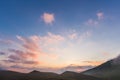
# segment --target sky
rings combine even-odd
[[[0,69],[4,69],[22,72],[28,72],[34,70],[45,71],[60,73],[68,70],[71,71],[79,72],[92,68],[105,62],[106,61],[114,58],[120,54],[120,42],[119,44],[120,38],[119,36],[120,32],[120,17],[120,9],[119,11],[120,5],[120,1],[118,0],[63,0],[0,0],[0,64]]]

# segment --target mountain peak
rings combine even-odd
[[[68,73],[77,73],[75,72],[70,71],[66,71],[64,72],[63,73],[63,74]]]
[[[70,71],[66,71],[61,74],[62,75],[67,75],[65,76],[69,75],[73,75],[78,73]]]
[[[29,73],[40,73],[40,71],[34,70]]]

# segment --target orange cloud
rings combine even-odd
[[[48,13],[44,13],[41,17],[43,21],[47,24],[52,24],[54,22],[55,18],[54,19],[54,14]]]
[[[63,67],[67,65],[71,63],[69,63],[67,64],[67,61],[64,63],[65,60],[69,60],[66,58],[69,57],[68,55],[71,55],[71,49],[72,50],[74,46],[78,45],[79,45],[79,41],[80,42],[91,36],[91,32],[89,31],[86,32],[82,33],[83,34],[79,34],[76,32],[71,33],[73,34],[64,35],[64,36],[59,34],[55,34],[48,32],[48,34],[44,36],[32,35],[34,36],[24,37],[20,36],[16,36],[19,41],[22,41],[20,42],[14,42],[18,44],[19,45],[16,45],[10,49],[8,49],[9,53],[11,53],[7,56],[6,60],[3,60],[4,64],[7,63],[9,63],[9,66],[15,66],[11,69],[15,68],[16,63],[19,68],[21,66],[33,69],[35,65],[35,68],[44,67],[45,67],[44,69],[45,71],[47,67],[52,67],[56,68],[60,67],[59,68],[58,72],[62,66]],[[78,71],[83,70],[81,67],[74,69],[72,69]],[[73,46],[73,47],[71,47],[67,44],[71,43]],[[73,43],[74,41],[75,43],[75,44]],[[70,54],[66,54],[69,53],[70,53]],[[2,52],[1,54],[3,54]],[[62,62],[61,60],[62,58]],[[71,60],[69,61],[71,62]],[[71,69],[70,67],[69,69]]]
[[[53,60],[58,58],[58,56],[57,55],[53,53],[47,52],[42,49],[43,45],[47,44],[46,45],[48,46],[50,44],[54,44],[55,43],[56,44],[63,40],[63,39],[64,38],[59,35],[55,35],[51,33],[50,34],[49,32],[47,36],[43,36],[43,37],[38,36],[34,35],[36,36],[25,37],[17,36],[17,38],[23,43],[21,44],[20,44],[23,49],[24,50],[14,51],[14,53],[20,53],[20,56],[23,58],[29,59],[34,61],[34,60],[39,62],[43,64],[42,65],[47,63],[45,59]]]

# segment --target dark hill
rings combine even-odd
[[[86,75],[79,73],[68,71],[67,71],[63,73],[62,72],[61,77],[63,77],[70,80],[102,80],[102,79],[91,76]]]
[[[27,75],[24,73],[15,72],[13,71],[1,70],[0,73],[0,80],[23,80],[21,79]]]
[[[115,63],[114,65],[114,60],[109,60],[111,61],[108,61],[92,69],[82,72],[83,74],[93,76],[98,77],[109,80],[120,80],[120,64],[119,63]]]
[[[90,76],[84,75],[79,73],[73,72],[68,71],[61,74],[58,74],[50,72],[40,72],[35,70],[29,73],[22,73],[10,71],[2,71],[4,70],[0,71],[0,80],[102,80],[102,79]]]

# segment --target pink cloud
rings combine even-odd
[[[34,53],[25,51],[12,49],[9,49],[9,51],[15,53],[16,59],[18,55],[19,58],[26,58],[24,59],[31,58],[37,58],[38,56]]]
[[[98,18],[98,20],[102,20],[104,17],[104,13],[103,12],[99,12],[96,14]]]
[[[81,40],[83,40],[89,37],[90,35],[91,37],[91,32],[88,31],[81,34],[76,33],[78,32],[73,32],[72,34],[64,35],[65,36],[58,34],[54,34],[50,32],[47,33],[47,35],[41,36],[35,35],[27,37],[17,36],[16,35],[17,39],[21,42],[15,42],[15,43],[19,44],[14,46],[16,47],[12,47],[12,48],[8,50],[10,54],[5,57],[7,57],[4,61],[3,59],[4,64],[7,63],[10,65],[8,66],[15,66],[17,64],[18,68],[20,66],[31,68],[31,69],[35,67],[34,66],[37,68],[42,67],[42,66],[47,67],[51,66],[54,67],[54,66],[61,67],[65,66],[67,64],[61,64],[63,63],[59,61],[63,56],[61,55],[65,55],[63,54],[68,52],[66,51],[70,52],[67,50],[67,46],[69,48],[68,42],[69,43],[70,43],[74,45],[79,44],[77,43]],[[80,67],[79,69],[77,68],[78,69],[74,69],[72,70],[80,71]],[[75,43],[75,44],[73,43],[74,41]],[[14,69],[14,67],[11,68]],[[44,70],[46,70],[45,67]],[[50,63],[53,62],[52,64]],[[19,49],[18,47],[19,45]]]
[[[52,24],[53,23],[55,19],[54,14],[50,13],[43,13],[43,15],[41,17],[43,21],[47,24]]]
[[[40,47],[38,43],[39,43],[39,39],[40,40],[38,36],[32,36],[28,38],[24,38],[20,36],[16,36],[18,37],[16,38],[23,42],[23,45],[22,46],[26,49],[33,52],[38,51],[40,51]]]
[[[59,58],[58,57],[56,54],[48,52],[45,52],[43,48],[43,46],[45,43],[48,48],[49,44],[54,44],[55,43],[56,44],[60,42],[62,39],[63,41],[63,37],[62,37],[59,35],[55,35],[51,33],[47,33],[49,34],[46,36],[41,37],[43,36],[40,37],[40,36],[33,35],[35,36],[25,37],[17,36],[17,39],[21,41],[23,43],[20,44],[23,49],[24,50],[13,50],[12,52],[16,53],[17,55],[14,56],[22,56],[20,57],[30,60],[28,59],[32,60],[39,61],[39,62],[45,64],[43,63],[47,63],[45,61],[41,61],[41,58],[45,57],[43,58],[49,58],[51,60]]]
[[[11,53],[8,57],[8,58],[9,59],[4,61],[15,63],[29,64],[39,64],[40,62],[38,59],[38,54],[37,54],[30,52],[19,50],[13,49],[9,49],[9,50],[12,54]]]

